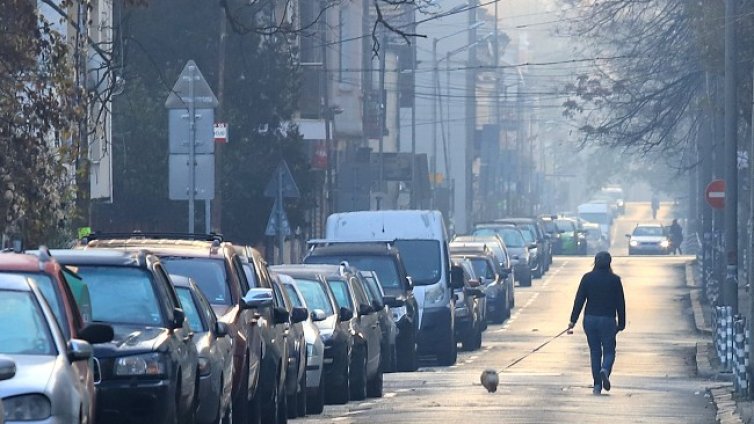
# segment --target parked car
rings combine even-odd
[[[379,323],[382,336],[381,343],[381,366],[383,370],[391,370],[386,372],[394,372],[396,369],[396,341],[399,333],[399,329],[395,322],[388,303],[395,305],[400,305],[401,301],[394,298],[386,297],[381,283],[375,271],[361,271],[361,275],[364,282],[367,294],[370,301],[378,316]]]
[[[114,336],[113,328],[107,324],[91,322],[91,302],[87,287],[68,270],[62,267],[55,259],[51,257],[48,249],[42,248],[34,254],[0,253],[0,275],[7,274],[24,276],[32,279],[47,301],[59,325],[65,340],[76,339],[84,340],[91,344],[104,343],[110,342]],[[93,381],[94,365],[92,361],[79,361],[74,364],[78,371],[89,384],[85,387],[92,401],[89,406],[89,410],[85,411],[84,417],[93,421],[95,416],[96,393]],[[73,292],[74,287],[78,292]]]
[[[328,271],[323,274],[333,294],[337,304],[353,311],[353,317],[347,324],[353,337],[353,349],[349,374],[351,394],[351,398],[355,400],[362,400],[368,397],[382,397],[383,373],[381,366],[381,341],[382,337],[376,312],[374,308],[370,303],[365,287],[358,270],[346,265],[335,266],[327,265],[321,265],[322,269]]]
[[[473,231],[473,236],[487,236],[497,234],[502,238],[514,262],[514,271],[516,275],[516,279],[521,286],[531,286],[532,282],[532,276],[529,252],[531,246],[526,243],[520,229],[513,225],[493,223],[485,223],[476,225]]]
[[[368,242],[360,243],[348,242],[314,241],[311,248],[303,263],[312,264],[327,264],[338,265],[344,261],[362,271],[374,271],[380,282],[394,321],[398,327],[399,333],[396,342],[395,357],[386,359],[387,368],[382,369],[386,372],[397,371],[415,371],[418,367],[417,336],[419,329],[419,307],[414,292],[413,283],[405,268],[400,251],[391,243],[382,243]]]
[[[0,395],[4,418],[9,422],[43,422],[57,423],[90,422],[90,411],[93,400],[89,388],[94,382],[87,363],[92,357],[92,345],[80,339],[66,339],[57,323],[55,315],[32,279],[24,276],[2,274],[0,278],[0,355],[4,355],[0,369]]]
[[[283,285],[283,281],[292,278],[281,274],[272,274],[273,290],[275,294],[276,304],[280,305],[288,311],[290,318],[290,322],[286,331],[287,353],[288,353],[285,385],[287,398],[288,418],[294,418],[306,415],[306,365],[307,357],[304,330],[302,322],[308,318],[307,308],[294,305]]]
[[[10,357],[6,356],[0,355],[0,382],[10,379],[14,377],[16,373],[16,364]],[[0,397],[0,423],[4,423],[5,412],[2,397]]]
[[[287,418],[286,409],[280,407],[280,395],[283,389],[282,380],[285,374],[279,374],[280,378],[262,378],[264,354],[274,354],[274,349],[265,347],[262,335],[268,323],[254,317],[266,308],[258,305],[267,303],[263,295],[250,303],[244,300],[250,289],[242,263],[232,244],[223,241],[222,237],[216,235],[204,236],[151,233],[104,234],[93,233],[89,235],[83,248],[90,250],[101,249],[118,249],[134,252],[146,249],[158,257],[170,273],[187,276],[193,279],[210,303],[219,320],[229,326],[229,333],[233,339],[233,421],[238,422],[252,421],[260,415]],[[280,317],[280,321],[288,321],[286,317]]]
[[[494,323],[501,323],[509,316],[514,303],[513,298],[514,282],[513,271],[508,254],[500,237],[496,236],[459,236],[453,239],[450,245],[451,254],[460,255],[474,255],[489,258],[492,268],[490,278],[485,278],[481,281],[485,288],[486,297],[485,302],[486,309],[485,318]]]
[[[297,405],[288,405],[291,399],[287,385],[290,353],[288,336],[290,325],[290,312],[279,296],[275,296],[274,306],[257,311],[258,316],[256,321],[261,332],[264,348],[260,378],[264,382],[278,382],[278,386],[263,383],[260,387],[260,394],[262,401],[263,420],[270,420],[275,416],[290,416],[291,408],[297,409]],[[243,271],[250,288],[265,288],[274,290],[274,278],[269,271],[267,264],[260,252],[248,246],[234,245],[233,247],[240,260]],[[278,391],[272,391],[276,386]],[[275,410],[281,411],[278,415]]]
[[[520,228],[526,242],[536,247],[529,250],[530,254],[530,263],[532,266],[532,273],[534,278],[541,278],[547,270],[552,260],[551,253],[551,246],[549,242],[549,235],[545,232],[540,223],[536,218],[506,218],[494,220],[498,223],[510,224]]]
[[[232,344],[227,324],[218,320],[209,302],[196,284],[193,279],[183,276],[173,274],[170,277],[193,335],[192,339],[198,354],[199,389],[200,401],[195,421],[199,424],[216,424],[231,416],[233,356]]]
[[[61,264],[71,269],[85,280],[91,296],[93,321],[111,325],[115,331],[114,342],[94,345],[95,379],[97,386],[97,421],[103,423],[140,420],[152,423],[170,423],[193,420],[199,401],[198,390],[199,376],[197,372],[198,361],[196,349],[191,339],[191,330],[166,270],[157,257],[145,252],[128,252],[120,250],[51,250],[52,256]]]
[[[670,251],[670,240],[666,230],[662,224],[648,223],[650,224],[638,224],[631,234],[625,234],[629,241],[629,255],[667,255]]]
[[[558,245],[558,253],[564,255],[584,255],[588,247],[585,236],[582,231],[578,229],[576,220],[567,218],[556,218],[554,222],[557,232],[556,240]]]
[[[420,310],[418,328],[417,347],[419,354],[433,355],[441,366],[453,365],[457,359],[457,344],[454,339],[454,308],[453,287],[462,287],[462,281],[452,281],[450,277],[447,228],[442,215],[439,211],[415,210],[383,211],[340,212],[330,215],[326,223],[326,240],[358,242],[391,242],[398,249],[408,274],[412,278],[414,295]]]
[[[326,389],[325,398],[326,403],[343,404],[348,403],[350,396],[350,382],[349,375],[353,345],[353,338],[348,323],[353,318],[353,311],[347,308],[338,306],[331,290],[325,279],[325,275],[332,271],[332,267],[325,267],[318,265],[282,265],[269,267],[271,271],[289,275],[294,279],[296,286],[305,298],[306,303],[319,330],[324,346],[324,380]],[[310,396],[319,396],[319,393],[312,391]]]
[[[323,369],[325,348],[318,328],[315,322],[320,322],[327,318],[323,310],[310,308],[303,293],[298,288],[295,281],[292,277],[281,274],[287,277],[282,279],[284,287],[291,301],[294,306],[306,308],[309,313],[308,319],[302,322],[306,345],[306,387],[307,399],[305,404],[307,414],[322,414],[325,400],[325,391]]]
[[[466,257],[451,256],[452,265],[461,269],[464,275],[464,288],[454,290],[457,297],[456,314],[455,318],[457,321],[455,337],[457,341],[461,343],[464,350],[469,351],[476,350],[481,348],[483,335],[482,336],[484,319],[482,313],[484,307],[481,301],[484,297],[480,281],[476,279],[473,273],[473,267]]]

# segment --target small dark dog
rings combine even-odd
[[[488,392],[492,393],[496,392],[499,382],[499,377],[497,371],[491,369],[487,369],[482,372],[480,379],[481,383],[488,391]]]

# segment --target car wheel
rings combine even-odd
[[[532,285],[532,276],[530,271],[529,273],[525,274],[525,275],[519,282],[519,284],[520,286],[529,287]]]
[[[333,386],[331,390],[325,392],[327,396],[327,403],[336,404],[344,404],[348,403],[350,394],[349,363],[349,359],[350,355],[346,354],[343,363],[343,368],[341,371],[341,384]]]
[[[383,387],[384,379],[382,367],[380,366],[377,371],[376,375],[372,379],[368,381],[367,388],[367,396],[371,398],[381,398],[383,395]]]
[[[451,328],[448,334],[450,335],[444,348],[438,355],[438,362],[440,366],[450,366],[455,364],[457,360],[457,344],[454,336],[455,330]]]
[[[351,399],[356,400],[362,400],[366,398],[367,394],[367,353],[365,349],[363,354],[357,355],[351,369],[352,374],[351,383]]]
[[[396,346],[396,360],[397,370],[403,372],[412,372],[418,370],[418,358],[416,344],[416,331],[412,329],[402,341],[399,346]]]
[[[307,414],[320,414],[324,411],[325,397],[325,393],[324,380],[321,375],[319,385],[314,393],[307,395],[306,410]]]

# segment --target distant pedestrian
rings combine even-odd
[[[655,192],[652,196],[651,201],[651,206],[653,219],[657,219],[657,213],[660,207],[660,203],[659,198]]]
[[[683,255],[681,245],[683,241],[683,233],[682,228],[677,221],[677,219],[673,219],[672,223],[670,227],[670,231],[671,253],[676,254]]]
[[[611,387],[609,377],[612,371],[616,353],[616,333],[625,329],[626,322],[624,293],[620,277],[613,273],[611,266],[611,255],[603,250],[595,255],[594,269],[582,277],[575,299],[572,312],[568,326],[569,330],[575,326],[582,309],[586,303],[584,314],[583,327],[586,334],[590,351],[592,375],[594,384],[593,389],[593,394],[600,394],[602,389],[609,391]]]

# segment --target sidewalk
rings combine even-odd
[[[690,290],[690,298],[695,326],[702,338],[697,344],[696,362],[697,366],[697,374],[709,381],[708,388],[709,394],[717,409],[717,422],[723,424],[731,424],[754,423],[754,402],[748,399],[740,400],[734,398],[733,393],[732,373],[719,372],[720,364],[713,346],[711,318],[712,314],[712,308],[702,301],[701,289],[698,283],[696,261],[686,264],[686,280]]]

